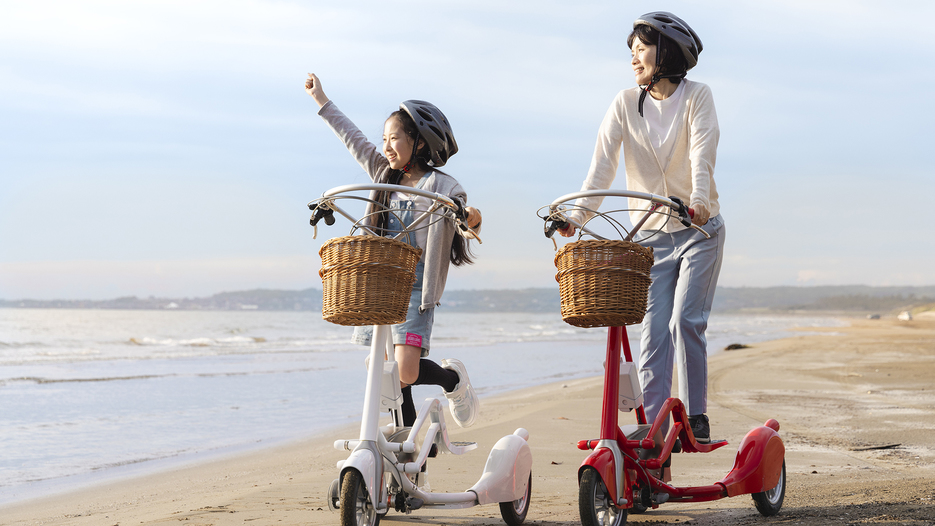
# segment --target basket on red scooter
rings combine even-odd
[[[615,240],[580,240],[566,245],[555,255],[556,277],[560,287],[562,317],[565,322],[578,327],[612,327],[640,323],[645,315],[653,256],[652,250],[632,242]]]
[[[322,259],[322,267],[319,274],[322,279],[323,293],[322,315],[325,320],[339,325],[354,326],[397,324],[405,321],[413,285],[416,279],[415,268],[421,256],[421,250],[406,243],[392,239],[373,235],[335,237],[323,244],[319,252]]]

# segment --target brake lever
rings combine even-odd
[[[569,226],[569,224],[567,221],[557,220],[551,220],[551,224],[549,224],[550,220],[546,220],[546,225],[544,231],[545,237],[551,239],[554,234],[557,230],[563,230]]]
[[[480,237],[468,224],[468,215],[466,211],[466,208],[459,199],[454,199],[454,201],[457,206],[457,210],[454,211],[457,226],[461,232],[462,237],[476,240],[479,244],[483,243]]]
[[[692,227],[692,218],[694,215],[694,210],[686,206],[681,199],[670,195],[669,199],[678,205],[677,213],[679,221],[686,227]]]
[[[333,215],[334,211],[329,208],[323,208],[320,203],[316,203],[308,207],[314,212],[310,219],[310,225],[316,228],[318,223],[321,219],[325,220],[326,225],[331,226],[335,223],[335,219]]]

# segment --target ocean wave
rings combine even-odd
[[[295,367],[278,369],[235,371],[227,371],[192,373],[179,373],[149,374],[118,376],[66,378],[55,378],[32,376],[26,376],[0,379],[0,385],[15,383],[51,384],[110,382],[133,381],[180,377],[194,377],[201,378],[246,376],[316,372],[337,369],[333,366],[323,366],[319,367]]]
[[[195,347],[230,346],[248,345],[260,343],[266,343],[268,339],[261,337],[235,336],[219,338],[202,337],[185,339],[176,339],[172,338],[160,339],[148,337],[131,337],[128,341],[134,345],[143,346],[178,347],[182,346]]]

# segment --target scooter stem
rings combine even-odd
[[[359,440],[364,441],[376,441],[379,430],[381,388],[382,384],[384,365],[390,326],[386,325],[374,326],[371,344],[368,378],[365,389],[365,395]]]
[[[625,327],[609,327],[606,351],[606,362],[604,384],[604,394],[602,404],[600,439],[616,440],[618,427],[618,407],[621,339],[625,331]]]

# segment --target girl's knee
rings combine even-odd
[[[400,381],[407,385],[412,385],[418,378],[420,369],[421,355],[421,349],[416,347],[405,345],[396,345],[396,357],[399,367]]]

